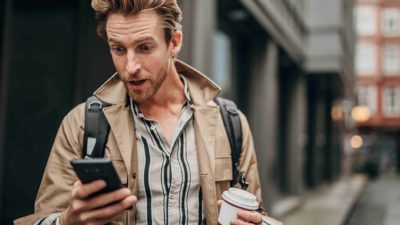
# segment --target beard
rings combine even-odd
[[[167,77],[167,73],[168,72],[164,71],[159,74],[159,75],[154,78],[156,79],[147,79],[146,82],[148,82],[146,87],[139,89],[134,90],[130,89],[128,84],[129,83],[125,82],[125,85],[127,89],[130,96],[135,103],[143,103],[155,96],[160,89]],[[152,76],[147,76],[150,77]]]

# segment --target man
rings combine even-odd
[[[99,180],[85,185],[79,182],[69,162],[82,156],[84,118],[84,104],[79,105],[64,118],[55,140],[35,203],[35,214],[17,220],[15,224],[58,224],[67,225],[90,224],[180,224],[217,224],[218,210],[217,200],[221,198],[222,192],[228,189],[232,175],[229,143],[219,110],[213,99],[220,93],[218,86],[196,70],[176,59],[182,45],[181,12],[175,0],[91,0],[98,20],[98,34],[107,40],[117,72],[93,94],[111,105],[103,110],[111,129],[105,151],[105,157],[111,158],[122,181],[127,187],[108,193],[87,197],[105,187],[105,181]],[[246,118],[240,113],[243,132],[243,143],[239,166],[245,173],[250,184],[248,190],[257,196],[257,200],[261,203],[261,199],[258,174],[252,138]],[[231,224],[262,224],[262,215],[258,212],[241,211]]]

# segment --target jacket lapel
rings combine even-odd
[[[207,224],[212,225],[217,225],[218,213],[215,179],[215,152],[216,130],[219,113],[219,107],[212,103],[212,101],[218,94],[220,90],[218,86],[205,76],[195,69],[180,61],[177,61],[175,65],[179,73],[184,74],[187,79],[190,93],[193,104],[192,106],[194,110],[194,125],[199,166],[200,178],[204,208]]]
[[[202,190],[205,214],[207,220],[207,224],[216,224],[217,219],[218,215],[218,210],[216,202],[217,200],[215,185],[215,175],[214,177],[215,163],[214,152],[215,140],[216,124],[219,112],[218,107],[214,106],[194,106],[194,114],[195,118],[194,122],[194,126],[196,134],[196,142],[199,165],[201,186]]]
[[[129,177],[131,174],[131,158],[134,149],[136,149],[136,143],[134,147],[134,143],[136,142],[134,131],[133,119],[131,114],[129,108],[122,105],[113,105],[104,109],[104,113],[106,118],[110,125],[111,133],[114,134],[115,139],[127,169],[128,175]]]
[[[130,178],[128,178],[128,187],[137,197],[137,174],[138,168],[136,136],[135,134],[133,118],[129,107],[125,107],[125,106],[121,104],[117,104],[104,109],[104,113],[106,118],[110,125],[111,133],[114,134],[118,149],[119,149],[123,159],[125,165],[127,169],[128,177],[132,177],[133,181],[129,183]],[[131,223],[132,218],[135,218],[136,212],[136,206],[134,206],[132,210],[129,210],[128,224],[132,224]]]

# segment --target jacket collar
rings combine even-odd
[[[219,94],[220,90],[219,86],[216,84],[205,75],[200,72],[187,64],[179,60],[175,60],[175,65],[178,72],[187,78],[188,84],[191,97],[193,104],[197,105],[201,105],[205,104],[215,98]],[[128,104],[128,96],[126,88],[123,82],[119,79],[118,73],[114,73],[109,79],[94,92],[94,95],[103,101],[112,104]]]

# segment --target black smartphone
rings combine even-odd
[[[113,167],[111,159],[100,158],[98,159],[87,159],[71,160],[71,164],[75,171],[77,175],[83,184],[89,183],[95,180],[99,180],[99,179],[103,180],[108,184],[105,188],[95,194],[110,192],[120,188],[124,187],[120,180],[118,175],[114,167]]]

